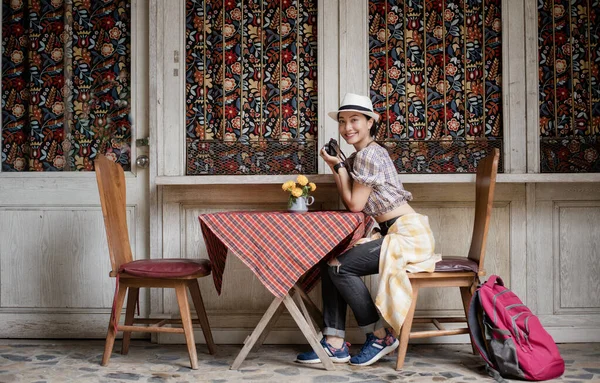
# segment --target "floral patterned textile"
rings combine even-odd
[[[369,0],[369,49],[370,95],[376,110],[382,117],[376,140],[386,144],[399,172],[432,173],[474,172],[479,159],[484,157],[489,149],[502,146],[501,77],[501,0]]]
[[[313,0],[186,0],[186,116],[187,174],[259,174],[316,173],[317,107],[317,1]]]
[[[538,0],[539,53],[539,92],[541,172],[600,172],[600,87],[599,80],[600,58],[600,0]]]
[[[2,41],[3,54],[2,59],[2,171],[42,171],[93,170],[93,160],[98,153],[104,153],[128,170],[130,166],[130,142],[131,138],[130,101],[130,2],[123,0],[92,1],[88,0],[3,0]]]

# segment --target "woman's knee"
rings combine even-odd
[[[382,241],[377,240],[352,248],[340,256],[327,262],[328,275],[333,279],[338,279],[341,277],[360,277],[364,275],[374,274],[378,272],[379,264],[379,255]]]
[[[337,259],[333,259],[327,263],[327,271],[328,275],[331,280],[336,280],[344,276],[344,273],[342,269],[342,263]]]

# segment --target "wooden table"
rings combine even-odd
[[[325,258],[337,256],[351,247],[368,232],[373,224],[372,220],[362,213],[357,213],[338,211],[319,211],[303,213],[275,212],[224,212],[199,215],[203,235],[210,260],[213,268],[212,273],[217,293],[221,293],[223,274],[228,251],[235,255],[250,268],[261,282],[275,296],[273,301],[252,333],[245,341],[242,349],[232,364],[231,369],[238,369],[254,345],[259,348],[285,307],[286,308],[327,370],[334,370],[333,364],[321,346],[319,335],[311,323],[311,318],[320,325],[322,321],[321,311],[314,304],[307,294],[319,280],[319,270],[318,263]]]

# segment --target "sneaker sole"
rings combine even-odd
[[[352,365],[359,366],[368,366],[376,362],[383,357],[388,354],[392,352],[399,346],[399,342],[397,338],[394,343],[391,345],[384,348],[377,354],[371,359],[363,363],[353,363],[350,361],[351,366]]]
[[[350,361],[351,357],[349,356],[344,358],[330,357],[330,358],[333,363],[346,363]],[[303,364],[314,364],[321,363],[321,359],[306,360],[302,360],[296,359],[296,362]]]

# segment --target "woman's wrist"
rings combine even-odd
[[[341,162],[339,162],[332,167],[334,168],[332,168],[334,172],[339,174],[339,170],[342,168],[345,168],[345,163],[340,161]]]
[[[338,159],[338,161],[336,162],[326,162],[328,166],[332,169],[333,169],[333,167],[340,163],[341,161],[342,163],[342,161]]]

